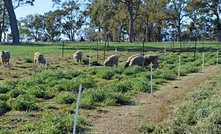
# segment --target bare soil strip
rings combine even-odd
[[[136,105],[117,106],[101,108],[100,110],[96,110],[92,112],[89,112],[87,116],[87,120],[93,125],[90,133],[95,134],[136,134],[139,132],[136,130],[139,125],[144,124],[163,126],[165,122],[169,116],[176,106],[176,105],[180,103],[187,97],[188,93],[192,92],[198,88],[200,88],[201,84],[206,82],[217,74],[221,73],[221,65],[216,65],[210,66],[204,68],[204,73],[197,73],[189,74],[188,76],[180,77],[180,80],[169,81],[166,83],[160,86],[160,90],[154,93],[154,97],[147,93],[140,94],[136,96],[135,101],[136,101]]]

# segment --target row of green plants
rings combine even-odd
[[[221,82],[221,75],[219,74],[214,78],[201,86],[201,88],[190,94],[189,95],[187,99],[181,104],[177,106],[173,113],[167,121],[167,123],[162,127],[149,125],[147,124],[143,124],[137,128],[141,132],[161,133],[178,134],[184,133],[205,134],[217,134],[221,132],[221,103],[220,98],[221,94],[220,90]]]
[[[23,126],[21,131],[33,133],[47,133],[49,129],[51,132],[64,133],[71,132],[70,124],[74,123],[67,119],[70,116],[74,117],[73,115],[74,111],[70,109],[75,109],[78,89],[80,84],[82,84],[83,90],[81,95],[80,108],[85,109],[94,109],[103,106],[134,104],[133,95],[142,92],[150,92],[150,73],[149,68],[145,69],[139,66],[135,66],[124,68],[122,64],[117,68],[91,67],[80,71],[72,70],[62,71],[46,70],[39,73],[36,73],[27,79],[14,81],[8,81],[0,84],[0,115],[3,116],[8,113],[14,111],[26,111],[38,113],[38,112],[51,110],[58,111],[54,116],[47,116],[47,122],[53,122],[54,118],[58,118],[56,124],[50,126],[45,124],[45,114],[40,117],[41,122],[34,122],[28,125]],[[158,89],[158,85],[168,80],[173,80],[177,78],[178,58],[179,53],[169,53],[166,55],[161,55],[159,61],[160,67],[153,71],[153,85],[154,91]],[[201,69],[201,54],[194,57],[190,54],[182,54],[181,67],[181,76],[187,75],[189,73],[199,72]],[[205,65],[216,64],[216,54],[209,52],[205,54]],[[83,118],[82,118],[77,127],[78,132],[86,129],[88,124],[86,124]],[[12,132],[16,131],[8,127],[0,126],[0,132]],[[57,104],[44,106],[41,102],[55,102]],[[63,107],[71,107],[64,112]],[[66,129],[58,129],[61,127]],[[63,106],[62,109],[58,106]],[[61,115],[64,120],[61,120]],[[57,113],[63,113],[60,115]]]

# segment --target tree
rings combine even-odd
[[[168,10],[170,10],[170,12],[168,12],[168,15],[171,16],[170,23],[171,21],[170,25],[177,31],[176,38],[179,41],[181,41],[181,27],[184,22],[183,21],[184,18],[189,16],[192,13],[188,12],[187,11],[187,6],[190,1],[191,0],[170,0],[169,4],[168,5]]]
[[[34,38],[34,41],[40,41],[44,33],[44,17],[45,16],[36,14],[34,15],[28,15],[25,17],[20,19],[19,24],[19,30],[20,34],[26,35],[28,39],[33,40]]]
[[[75,40],[74,38],[76,33],[82,26],[85,22],[86,18],[85,16],[86,13],[80,10],[79,5],[74,1],[70,1],[62,3],[61,8],[62,6],[63,10],[61,10],[62,17],[62,21],[61,21],[63,28],[63,34],[67,36],[71,42]]]
[[[193,1],[188,5],[189,11],[194,13],[194,16],[196,16],[196,19],[194,19],[198,22],[201,22],[198,24],[204,24],[198,27],[202,29],[200,30],[203,30],[207,32],[211,31],[211,30],[216,32],[217,37],[218,41],[221,41],[221,14],[221,0],[196,0],[198,1]]]
[[[7,28],[8,24],[7,26],[8,20],[8,13],[7,13],[5,5],[3,1],[0,1],[0,6],[1,4],[0,11],[0,42],[2,42],[3,32],[4,34],[7,30]],[[4,37],[5,37],[4,40],[6,38],[6,34]]]
[[[127,11],[128,9],[129,17],[129,42],[134,42],[134,23],[136,18],[138,14],[139,9],[141,4],[141,0],[121,0],[121,2],[125,4]]]
[[[4,0],[5,5],[9,15],[9,17],[11,29],[12,34],[13,38],[13,42],[14,44],[18,44],[20,43],[19,38],[19,33],[18,28],[17,21],[13,6],[12,1],[13,0]]]
[[[61,30],[62,32],[62,26],[61,22],[62,18],[62,14],[61,10],[54,10],[56,11],[51,12],[53,11],[50,11],[43,16],[45,16],[44,23],[45,31],[46,35],[49,39],[49,40],[53,42],[54,41],[60,40]]]

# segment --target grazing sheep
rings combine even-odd
[[[35,52],[34,55],[34,65],[42,63],[43,64],[47,63],[46,62],[46,60],[43,55],[39,52]]]
[[[138,55],[134,55],[130,57],[132,58],[131,59],[129,58],[127,62],[129,62],[129,63],[129,65],[126,66],[126,64],[128,64],[128,63],[126,63],[125,66],[125,67],[135,65],[146,67],[147,66],[152,62],[152,63],[155,69],[156,68],[159,66],[158,62],[159,56],[157,55],[144,55],[146,56]]]
[[[6,51],[2,51],[1,54],[2,64],[5,66],[9,66],[10,54],[10,52]]]
[[[144,67],[145,65],[144,61],[145,63],[145,59],[143,58],[146,58],[142,55],[136,55],[138,56],[134,56],[130,61],[129,66],[135,65],[142,66]]]
[[[83,53],[80,51],[76,51],[73,55],[73,59],[78,62],[81,62],[82,60]]]
[[[148,65],[152,62],[154,68],[157,68],[159,66],[158,62],[159,56],[157,55],[145,55],[144,58],[145,56],[145,61],[146,67]]]
[[[119,59],[118,55],[112,55],[110,56],[105,60],[103,64],[104,64],[105,68],[106,67],[108,66],[113,67],[115,64],[117,68],[119,60]]]
[[[131,56],[127,59],[127,60],[124,66],[125,68],[128,67],[131,60],[133,58],[136,56],[142,56],[140,54],[136,54]]]

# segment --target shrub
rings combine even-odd
[[[29,89],[29,94],[30,94],[36,97],[37,98],[50,99],[54,97],[54,96],[47,91],[45,91],[45,89],[43,85],[39,85],[37,86],[33,86],[33,87]]]
[[[132,88],[132,86],[130,82],[131,81],[125,80],[118,82],[117,81],[107,85],[108,86],[103,87],[107,90],[108,90],[116,92],[123,92],[124,93],[131,90]]]
[[[17,88],[10,90],[8,93],[10,97],[15,98],[21,94],[24,94],[26,92],[24,90]]]
[[[62,134],[70,133],[72,132],[73,124],[73,115],[69,114],[47,114],[42,117],[42,120],[38,127],[33,133],[45,133]],[[84,132],[84,131],[87,126],[87,125],[84,119],[80,116],[78,118],[78,122],[76,128],[77,133],[81,133]]]
[[[97,106],[95,105],[101,104],[104,100],[106,96],[105,95],[105,91],[102,89],[93,88],[91,89],[85,90],[83,91],[81,97],[82,95],[81,99],[82,98],[80,102],[80,107],[88,109],[93,109]]]
[[[59,102],[63,104],[72,104],[75,100],[73,93],[68,92],[70,93],[66,92],[63,92],[59,93],[57,97]]]
[[[123,105],[132,103],[131,96],[125,94],[120,92],[106,92],[106,96],[104,102],[105,105]]]
[[[6,93],[10,90],[10,86],[5,85],[1,85],[0,88],[0,93]]]
[[[0,115],[2,115],[7,112],[11,110],[10,106],[4,101],[0,100]]]
[[[10,101],[11,107],[17,110],[23,111],[30,110],[30,111],[34,110],[38,110],[39,108],[37,104],[36,105],[35,101],[34,97],[33,97],[29,95],[19,95],[19,96],[11,100]]]
[[[10,97],[6,94],[0,94],[0,100],[5,101],[7,101],[9,98]]]
[[[124,70],[122,74],[128,75],[132,75],[142,72],[146,71],[143,67],[134,65],[134,66],[129,67]]]
[[[106,68],[107,69],[103,69],[99,70],[97,74],[95,75],[98,76],[100,78],[104,79],[109,80],[114,76],[114,71]]]
[[[33,59],[29,58],[24,58],[25,63],[33,63]]]

